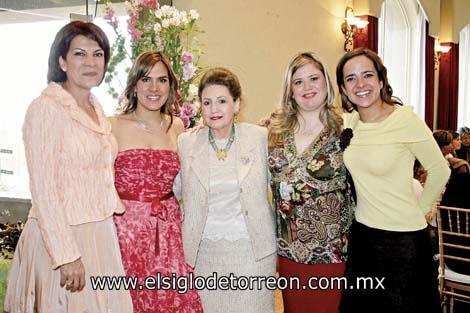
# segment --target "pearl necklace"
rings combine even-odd
[[[135,111],[133,111],[133,116],[135,120],[138,124],[139,127],[146,132],[151,133],[151,134],[154,133],[150,128],[147,123],[137,118]],[[162,119],[159,126],[159,130],[161,131],[163,126],[164,119],[162,115]]]

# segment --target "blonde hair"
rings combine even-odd
[[[309,64],[313,64],[316,68],[322,72],[326,82],[327,94],[323,107],[321,109],[319,118],[322,123],[333,131],[339,134],[342,124],[342,120],[336,111],[335,104],[335,92],[329,75],[325,65],[314,52],[303,52],[295,55],[290,61],[286,71],[283,87],[283,91],[281,95],[281,106],[271,116],[268,139],[270,147],[282,146],[284,142],[284,137],[286,133],[294,129],[298,126],[298,105],[292,97],[292,77],[297,70],[303,66]]]

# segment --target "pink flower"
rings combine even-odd
[[[108,7],[107,10],[106,14],[103,18],[109,25],[113,27],[113,29],[117,29],[118,27],[118,21],[116,15],[115,17],[115,12],[112,7]]]
[[[142,36],[142,32],[139,30],[135,28],[129,30],[132,37],[132,39],[137,41],[140,40],[141,36]]]
[[[181,115],[183,116],[183,115],[188,117],[190,118],[194,116],[195,115],[195,111],[193,105],[190,103],[184,103],[182,107]]]
[[[185,128],[188,128],[189,127],[191,122],[189,117],[184,115],[180,116],[180,117],[183,122]]]
[[[134,40],[136,41],[140,40],[141,37],[143,33],[134,26],[138,23],[138,17],[136,16],[131,16],[133,17],[128,20],[128,32],[131,36],[133,41]]]
[[[145,6],[153,8],[158,9],[159,5],[158,4],[158,0],[144,0],[144,4]]]
[[[183,79],[184,81],[188,81],[189,79],[193,78],[194,75],[197,69],[192,63],[186,63],[188,64],[184,64],[183,69]]]
[[[188,63],[192,61],[193,57],[193,55],[189,52],[185,51],[182,56],[182,59],[183,63],[187,64]]]
[[[115,13],[113,8],[112,7],[108,7],[107,10],[106,15],[102,18],[106,20],[110,20],[114,17]]]

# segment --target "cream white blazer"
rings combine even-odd
[[[240,190],[240,199],[244,218],[246,223],[255,259],[259,260],[276,252],[275,229],[275,222],[273,212],[268,199],[269,179],[267,160],[267,129],[255,125],[243,123],[236,125],[236,135],[234,143],[237,153],[237,171]],[[178,151],[181,163],[180,181],[175,184],[175,193],[179,194],[178,185],[180,185],[183,204],[184,217],[183,224],[183,243],[186,262],[194,268],[208,213],[209,175],[209,153],[214,153],[208,143],[208,128],[206,127],[195,133],[183,133],[178,138]]]

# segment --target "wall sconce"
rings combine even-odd
[[[444,46],[439,44],[435,46],[434,51],[434,59],[435,69],[436,71],[439,67],[440,60],[442,52],[443,53],[447,53],[450,51],[451,47],[452,46]]]
[[[345,21],[342,23],[341,28],[342,32],[345,36],[344,51],[351,51],[353,48],[353,39],[355,35],[358,31],[361,32],[369,23],[368,21],[362,20],[358,17],[354,16],[354,12],[352,7],[347,6],[345,10]]]

